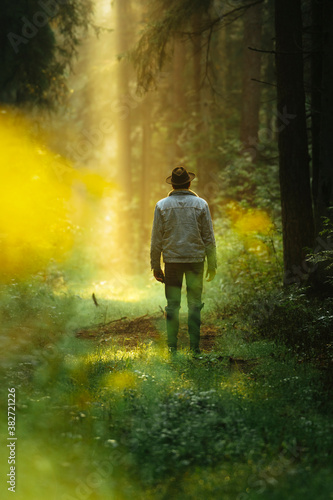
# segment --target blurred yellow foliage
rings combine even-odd
[[[120,372],[112,373],[103,378],[102,385],[111,389],[118,391],[122,391],[125,389],[132,389],[136,387],[138,383],[138,379],[133,373],[125,371]]]
[[[246,249],[250,252],[257,254],[257,256],[262,255],[262,256],[266,256],[269,251],[268,246],[262,241],[258,238],[253,237],[249,236],[249,237],[244,238],[244,245]]]
[[[79,179],[85,186],[88,193],[96,197],[102,197],[106,189],[112,188],[115,186],[104,178],[101,175],[87,171],[83,171],[81,175],[75,178]]]
[[[73,196],[73,187],[79,183],[84,186],[86,192],[96,197],[101,197],[105,189],[113,186],[100,175],[86,170],[80,171],[74,169],[69,161],[50,151],[31,135],[32,123],[21,114],[2,109],[0,115],[1,156],[0,161],[0,238],[3,280],[12,274],[23,277],[43,269],[51,259],[63,260],[72,247],[74,239],[74,231],[80,221],[72,219],[80,213],[74,205],[81,196],[80,204],[85,204],[86,200],[82,198],[82,193]]]
[[[265,211],[258,209],[249,209],[247,210],[242,207],[235,201],[230,201],[226,208],[227,214],[231,221],[232,227],[242,239],[247,250],[259,256],[266,256],[269,252],[268,246],[257,236],[259,235],[266,236],[274,230],[274,225],[269,216]]]
[[[250,210],[240,215],[240,216],[236,221],[234,227],[237,232],[243,235],[249,235],[249,233],[258,233],[266,235],[273,229],[273,225],[267,213],[261,210]]]
[[[269,216],[265,211],[258,209],[251,209],[247,210],[242,207],[235,201],[230,201],[226,208],[226,212],[232,223],[232,227],[236,230],[236,232],[243,236],[256,233],[267,234],[272,231],[274,226]]]
[[[39,270],[49,259],[62,257],[71,246],[72,240],[70,228],[70,223],[67,217],[68,208],[66,204],[70,198],[70,185],[59,178],[59,171],[53,168],[55,155],[44,149],[31,138],[29,131],[29,122],[20,116],[13,116],[6,112],[0,115],[0,131],[2,142],[2,152],[0,162],[0,209],[2,216],[0,222],[0,236],[1,240],[3,265],[2,271],[9,274],[16,273],[23,275]],[[69,170],[64,159],[64,170]]]

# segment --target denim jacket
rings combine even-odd
[[[151,261],[151,268],[158,271],[161,267],[161,254],[163,254],[163,261],[167,263],[184,262],[200,262],[204,261],[207,255],[208,269],[212,270],[216,268],[216,246],[211,217],[208,205],[206,201],[196,195],[193,191],[187,190],[172,190],[167,197],[161,200],[156,204],[151,238],[151,249],[150,253]]]

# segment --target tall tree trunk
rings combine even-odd
[[[318,202],[318,196],[320,165],[320,142],[321,120],[322,75],[323,63],[322,51],[323,51],[322,41],[323,21],[323,0],[312,0],[311,4],[312,32],[311,76],[311,118],[312,152],[312,189],[314,205],[314,210],[316,233],[318,233],[320,224],[320,220]]]
[[[312,136],[313,182],[313,191],[315,211],[316,234],[322,229],[322,217],[333,216],[329,209],[333,204],[333,78],[333,62],[332,58],[333,48],[333,35],[332,31],[333,21],[333,3],[329,0],[312,0],[313,33],[312,46],[313,53],[312,58]]]
[[[202,108],[202,35],[200,34],[200,30],[202,21],[201,12],[195,14],[193,21],[193,32],[196,33],[193,37],[193,87],[194,93],[193,98],[195,118],[196,125],[195,132],[195,137],[194,141],[196,146],[194,150],[196,168],[196,172],[198,180],[198,193],[203,193],[206,180],[205,168],[202,161],[202,139],[203,131]]]
[[[130,94],[129,89],[129,83],[130,77],[129,64],[125,60],[120,60],[118,64],[117,73],[117,89],[118,99],[117,103],[119,110],[117,123],[118,145],[118,158],[119,180],[127,202],[131,200],[132,192],[131,152],[131,123],[130,108],[126,103]],[[117,51],[118,55],[123,54],[129,47],[130,32],[129,31],[130,0],[115,0],[117,46]]]
[[[306,255],[305,247],[313,247],[314,229],[310,184],[309,161],[306,126],[305,101],[303,82],[302,22],[300,0],[275,0],[276,59],[277,85],[277,108],[280,119],[278,140],[279,152],[279,171],[281,194],[283,236],[285,283],[289,284],[297,279]]]
[[[218,64],[219,67],[215,70],[217,74],[217,79],[219,91],[225,101],[227,98],[227,83],[228,65],[229,63],[227,55],[227,36],[226,27],[225,27],[219,31],[218,38],[216,46],[217,56],[217,61],[218,63],[222,60],[225,60],[223,65]],[[224,109],[221,118],[221,129],[218,131],[223,143],[226,139],[227,135],[227,122]]]
[[[141,105],[142,142],[141,159],[141,171],[140,194],[140,236],[140,247],[139,252],[143,254],[140,260],[146,268],[145,255],[146,250],[145,246],[149,240],[150,229],[151,209],[149,204],[150,194],[151,152],[152,132],[151,127],[152,105],[152,96],[147,94]]]
[[[276,82],[275,59],[273,54],[269,53],[262,57],[262,64],[261,77],[266,84],[261,86],[261,103],[262,101],[261,109],[264,113],[263,122],[266,130],[263,133],[263,137],[271,142],[277,142],[276,125]],[[265,18],[262,29],[262,46],[266,51],[274,48],[273,34],[274,34],[274,3],[267,3],[263,8],[263,15]]]
[[[183,124],[182,120],[184,116],[186,107],[184,73],[185,59],[185,46],[180,38],[176,37],[174,43],[173,73],[173,92],[174,96],[173,105],[174,149],[174,158],[175,164],[181,161],[183,156],[183,152],[179,142],[179,138],[183,128]]]
[[[210,148],[211,136],[209,128],[210,116],[210,107],[211,89],[204,82],[205,76],[203,70],[203,53],[202,48],[203,42],[207,44],[207,40],[203,40],[203,36],[199,33],[204,19],[208,20],[207,13],[198,12],[194,17],[193,24],[193,30],[196,34],[193,38],[193,64],[194,80],[193,84],[194,92],[194,105],[196,125],[195,146],[194,155],[195,153],[196,170],[198,181],[197,190],[199,195],[204,197],[209,203],[212,202],[213,191],[211,188],[212,178],[216,184],[214,174],[214,167],[209,159],[207,152]],[[206,71],[209,65],[209,61],[205,60]],[[202,159],[206,156],[205,160]]]
[[[121,238],[121,252],[119,253],[120,263],[125,273],[130,273],[133,267],[133,262],[134,254],[133,249],[134,241],[133,218],[132,213],[133,209],[132,196],[133,192],[132,183],[132,176],[131,155],[132,151],[131,136],[131,107],[128,103],[130,94],[129,90],[130,70],[128,62],[122,59],[118,61],[117,74],[117,98],[116,102],[117,116],[116,124],[117,136],[117,175],[120,188],[120,197],[118,204],[117,217],[118,215],[117,231]],[[131,24],[129,20],[130,14],[130,0],[115,0],[114,4],[115,8],[116,24],[116,49],[119,58],[128,48],[128,43],[130,39],[129,29]]]
[[[261,84],[252,79],[260,80],[261,74],[261,53],[249,49],[249,47],[261,49],[262,31],[262,4],[258,4],[246,9],[244,19],[243,58],[243,72],[242,95],[242,108],[240,138],[243,146],[251,152],[253,160],[255,160],[256,154],[256,148],[258,140],[259,118],[260,98]]]

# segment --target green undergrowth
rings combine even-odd
[[[56,490],[55,499],[97,498],[188,499],[203,498],[250,499],[269,498],[332,498],[333,487],[331,450],[333,443],[333,425],[329,415],[330,411],[321,388],[319,373],[307,363],[299,364],[287,349],[268,341],[248,342],[242,331],[227,325],[215,351],[192,357],[185,349],[171,360],[165,348],[157,348],[152,344],[127,351],[118,347],[102,348],[69,336],[57,343],[51,354],[42,350],[38,361],[21,361],[7,369],[5,386],[17,388],[17,452],[18,468],[17,499],[44,498],[45,486]],[[2,473],[6,473],[6,465],[2,462]]]
[[[327,391],[333,392],[333,297],[319,297],[313,294],[312,288],[290,287],[286,289],[276,290],[261,294],[247,304],[242,313],[244,322],[251,333],[252,340],[256,338],[264,338],[288,346],[299,363],[308,362],[314,363],[321,370],[321,379]]]
[[[135,286],[125,281],[118,296],[106,298],[102,291],[109,285],[102,283],[91,286],[99,303],[97,307],[84,287],[76,289],[76,293],[61,287],[54,293],[36,277],[37,283],[9,283],[0,296],[3,328],[1,376],[4,381],[1,388],[2,416],[6,415],[7,387],[16,388],[17,485],[16,498],[38,500],[48,496],[57,500],[98,499],[125,500],[135,498],[144,500],[218,498],[229,500],[260,499],[333,499],[333,466],[331,454],[333,442],[332,404],[315,349],[320,338],[322,345],[329,343],[331,328],[330,299],[319,304],[302,292],[258,292],[250,294],[252,278],[244,274],[243,294],[233,298],[228,291],[229,285],[219,275],[205,295],[204,324],[216,325],[215,350],[193,357],[185,348],[171,359],[165,346],[152,342],[127,351],[115,338],[110,345],[75,338],[78,329],[124,317],[132,318],[157,312],[164,306],[163,287],[152,281],[136,282],[142,294],[135,300]],[[1,463],[1,478],[8,473],[6,446]],[[1,421],[1,433],[4,443],[8,436],[5,417]],[[1,498],[9,495],[4,481],[1,487]]]

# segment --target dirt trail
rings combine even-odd
[[[76,337],[84,339],[90,339],[102,344],[111,342],[120,346],[125,349],[130,350],[142,344],[147,344],[151,342],[156,345],[166,345],[165,319],[162,312],[151,315],[146,315],[131,319],[125,317],[114,320],[108,323],[96,325],[76,332]],[[205,351],[210,351],[214,349],[216,337],[221,335],[221,331],[213,324],[208,324],[204,322],[201,327],[201,348]],[[178,344],[180,348],[185,348],[189,347],[189,338],[187,328],[187,314],[180,314],[180,321],[179,340]]]

